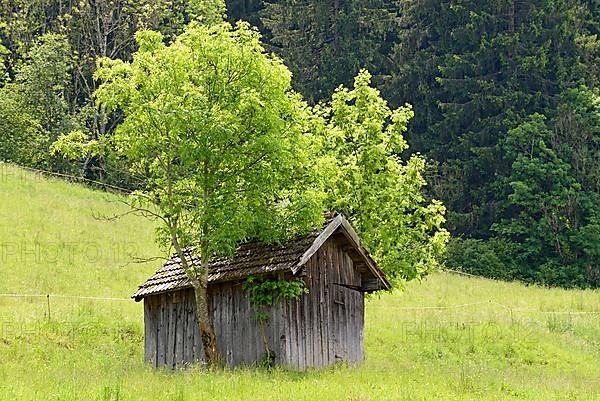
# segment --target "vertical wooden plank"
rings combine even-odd
[[[321,281],[319,263],[319,251],[309,260],[312,273],[313,281],[310,291],[309,296],[311,300],[311,305],[313,310],[311,327],[310,328],[313,333],[313,350],[314,354],[313,359],[313,365],[316,367],[322,367],[322,347],[320,325],[321,318],[320,315],[321,304],[320,299],[320,293]]]
[[[358,306],[357,299],[358,295],[359,295],[358,291],[351,290],[349,294],[350,295],[349,312],[350,321],[349,330],[350,330],[349,334],[351,341],[349,345],[349,358],[354,365],[358,359],[357,355],[358,347],[358,342],[356,322],[356,310]],[[356,278],[356,271],[352,260],[349,255],[345,255],[348,261],[349,268],[349,272],[351,279],[350,284],[357,287]]]
[[[362,324],[361,317],[364,309],[363,304],[363,294],[359,292],[356,299],[357,303],[356,308],[356,321],[355,325],[357,346],[357,354],[356,358],[358,363],[362,362],[364,360],[364,356],[362,351],[364,346],[363,341],[361,337],[362,328]]]
[[[343,304],[340,305],[341,311],[340,332],[341,330],[341,349],[344,361],[349,362],[349,346],[350,340],[348,337],[348,321],[350,320],[349,313],[350,292],[351,290],[345,287],[340,286],[339,289]],[[344,252],[340,246],[336,246],[340,262],[339,266],[340,272],[340,284],[349,284],[348,273],[348,266],[346,258],[346,252]]]
[[[175,335],[176,335],[175,342],[175,366],[180,368],[184,366],[184,345],[186,333],[185,330],[185,305],[186,295],[185,291],[179,291],[179,301],[176,305],[176,315],[177,323]]]
[[[230,325],[231,313],[231,287],[230,283],[223,283],[219,285],[221,291],[220,301],[218,305],[221,313],[222,337],[220,338],[223,345],[221,349],[221,354],[227,366],[230,366],[231,346],[232,342],[231,337],[231,329]]]
[[[233,341],[232,358],[232,366],[236,366],[241,364],[242,358],[245,348],[243,338],[243,334],[239,332],[241,313],[242,315],[241,305],[240,301],[242,296],[241,290],[238,285],[233,284],[233,308],[232,325],[231,329]]]
[[[250,338],[250,333],[252,330],[252,321],[253,321],[255,312],[251,305],[248,293],[240,286],[240,303],[241,317],[240,315],[241,323],[240,334],[241,342],[244,348],[240,359],[242,360],[244,365],[249,366],[254,362],[252,355],[252,346]]]
[[[233,289],[232,283],[224,283],[226,290],[227,295],[226,298],[226,306],[224,310],[225,314],[225,319],[227,338],[227,352],[226,356],[227,366],[232,366],[233,362],[233,349],[235,345],[234,342],[233,330],[232,329],[234,316],[233,316],[235,312],[233,308],[234,304]]]
[[[249,365],[252,363],[251,354],[251,346],[248,335],[251,328],[250,324],[254,311],[250,308],[250,304],[248,295],[240,285],[239,297],[240,305],[240,323],[239,330],[240,346],[242,347],[240,350],[240,360],[242,365]]]
[[[358,316],[357,323],[359,347],[359,361],[365,361],[364,340],[364,317],[365,307],[364,296],[361,292],[359,300],[359,307],[357,308]]]
[[[333,253],[331,247],[331,242],[327,240],[326,247],[327,256],[325,270],[324,268],[326,286],[325,287],[325,302],[327,306],[327,343],[328,345],[327,350],[329,365],[335,364],[335,323],[334,319],[335,309],[335,305],[333,302],[333,293],[335,289],[333,284],[335,279],[332,268],[333,264]]]
[[[228,283],[228,309],[227,307],[228,312],[227,327],[229,343],[228,358],[228,365],[233,367],[234,350],[236,346],[236,339],[234,327],[235,327],[235,312],[236,314],[235,305],[235,290],[232,283]]]
[[[344,334],[344,356],[348,362],[350,362],[351,342],[350,324],[352,309],[352,290],[346,287],[342,287],[344,294],[344,328],[343,326]],[[344,261],[341,267],[344,273],[344,278],[342,282],[347,285],[352,284],[350,277],[350,267],[348,264],[348,257],[341,247],[338,247],[340,254],[340,258]]]
[[[359,364],[363,359],[361,351],[363,344],[360,334],[362,329],[362,323],[360,319],[364,307],[362,302],[363,296],[363,292],[357,292],[355,300],[356,303],[355,308],[355,334],[357,346],[356,360]],[[359,287],[361,286],[361,282],[360,273],[354,265],[355,277],[355,285]]]
[[[262,355],[264,349],[263,344],[262,334],[259,321],[255,318],[252,323],[252,331],[251,329],[252,336],[252,348],[251,352],[252,358],[252,363],[258,363]]]
[[[297,356],[298,370],[303,371],[305,370],[305,354],[304,339],[302,331],[303,323],[302,314],[301,300],[294,300],[295,317],[296,327],[297,351]]]
[[[232,340],[231,359],[230,366],[235,366],[239,365],[239,360],[238,360],[240,353],[239,351],[242,344],[240,344],[240,339],[237,327],[238,325],[239,314],[238,295],[238,290],[235,283],[233,281],[231,284],[232,291],[231,308],[231,324],[230,331]]]
[[[213,317],[213,322],[215,333],[217,340],[217,347],[222,357],[226,353],[226,345],[223,341],[224,336],[223,329],[223,305],[222,294],[223,290],[221,284],[215,284],[211,286],[211,297],[212,301],[211,308],[211,313]]]
[[[162,356],[164,352],[164,348],[162,339],[163,331],[162,313],[163,305],[162,295],[156,295],[156,308],[155,310],[157,322],[156,338],[157,342],[157,346],[156,367],[161,366],[161,362]]]
[[[245,313],[244,302],[245,294],[240,284],[238,283],[235,288],[235,324],[233,329],[234,337],[234,351],[233,357],[235,366],[244,365],[245,363],[245,352],[246,348],[245,334],[244,330],[246,317]]]
[[[288,340],[288,351],[287,349],[289,367],[293,369],[298,369],[298,350],[296,332],[296,317],[294,311],[294,301],[290,301],[286,303],[286,307],[288,318],[288,328],[287,332]]]
[[[216,333],[220,353],[226,360],[226,356],[228,351],[228,345],[226,335],[226,313],[225,309],[226,307],[226,303],[225,290],[222,285],[216,285],[215,288],[214,298],[215,304],[215,312],[216,317],[215,322],[217,322],[219,329],[218,333]]]
[[[352,294],[351,295],[351,290],[345,287],[341,287],[340,289],[343,295],[344,305],[342,306],[343,312],[343,324],[341,328],[342,332],[343,344],[344,361],[350,363],[351,343],[350,332],[349,328],[351,311],[350,307]],[[340,269],[342,278],[339,282],[345,285],[350,284],[349,269],[347,255],[339,245],[338,250],[340,257]]]
[[[217,346],[220,353],[223,353],[225,348],[225,344],[223,344],[223,340],[222,325],[221,317],[222,313],[220,291],[220,286],[217,284],[212,286],[211,292],[213,303],[214,309],[210,309],[213,316],[213,321],[215,333],[217,340]]]
[[[233,340],[234,338],[232,354],[233,361],[232,366],[239,366],[243,364],[243,359],[246,348],[242,330],[241,329],[243,325],[243,315],[242,300],[244,296],[241,287],[238,283],[233,283],[234,293],[234,323],[232,328]]]
[[[166,365],[170,368],[174,368],[175,352],[176,312],[175,311],[176,304],[173,301],[173,293],[167,293],[167,317],[168,325],[167,336],[166,345],[167,343],[166,352]]]
[[[197,355],[196,346],[194,338],[194,331],[197,330],[194,326],[196,324],[195,317],[195,301],[193,289],[187,291],[186,314],[186,331],[187,335],[186,342],[186,347],[188,356],[188,360],[190,364],[196,363],[198,359]]]
[[[350,364],[352,363],[353,344],[351,327],[352,323],[352,303],[354,290],[348,288],[344,288],[345,304],[344,308],[345,310],[345,328],[344,326],[345,334],[345,354],[347,362]],[[341,256],[343,259],[344,283],[348,285],[352,285],[351,272],[351,261],[347,253],[340,248]]]
[[[172,324],[172,340],[173,344],[172,351],[172,366],[174,369],[177,365],[176,357],[177,359],[177,343],[178,333],[180,329],[180,321],[178,318],[178,301],[181,296],[181,292],[176,292],[178,293],[173,293],[172,302],[173,300],[171,312]]]
[[[195,361],[195,349],[193,330],[193,318],[194,310],[191,303],[193,300],[193,293],[189,289],[185,291],[184,316],[184,328],[183,332],[185,336],[184,343],[183,360],[185,365],[193,364]]]
[[[173,293],[172,315],[173,329],[172,328],[173,354],[173,362],[172,364],[173,368],[177,367],[177,345],[180,329],[181,331],[181,321],[179,317],[179,304],[182,293],[179,290],[177,293]]]
[[[157,310],[158,323],[157,326],[157,367],[161,367],[165,365],[166,361],[166,340],[167,336],[166,332],[168,328],[167,323],[165,319],[166,299],[166,294],[161,294],[156,297],[159,303]]]
[[[149,342],[151,341],[150,324],[151,326],[150,318],[151,320],[151,311],[149,305],[149,298],[147,297],[143,300],[144,310],[144,362],[149,363],[153,362],[150,356]]]
[[[281,366],[288,366],[288,325],[289,325],[286,308],[286,302],[281,300],[279,307],[279,326],[280,334],[279,332],[280,344],[280,349],[281,357],[279,362]]]
[[[236,346],[235,341],[233,328],[234,322],[234,316],[235,312],[234,307],[234,293],[233,287],[231,283],[226,283],[227,293],[226,306],[225,310],[226,314],[226,326],[228,346],[227,357],[227,362],[228,366],[233,366],[233,354],[235,346]]]
[[[144,299],[144,350],[144,359],[146,363],[150,363],[156,367],[157,345],[157,309],[154,295]]]
[[[292,303],[293,315],[295,346],[295,366],[297,370],[303,369],[303,352],[303,348],[301,345],[300,330],[299,307],[299,303],[296,299]]]
[[[247,309],[247,329],[245,337],[245,342],[247,347],[244,353],[245,354],[244,359],[248,365],[254,364],[256,361],[257,355],[256,357],[257,352],[255,342],[256,344],[256,321],[255,316],[257,312],[251,305],[250,302],[249,297],[245,297],[246,302],[245,305]]]
[[[262,333],[259,322],[255,318],[253,321],[252,340],[253,338],[252,345],[252,359],[253,363],[258,363],[262,357],[264,352],[264,347],[263,342]]]
[[[170,319],[170,315],[171,305],[169,293],[165,293],[164,296],[163,322],[164,324],[163,336],[164,348],[164,359],[163,366],[168,367],[169,365],[170,354],[171,354],[169,346],[170,323],[171,323]]]
[[[355,305],[354,309],[355,317],[354,327],[355,335],[356,347],[356,351],[355,358],[357,363],[363,362],[364,358],[364,343],[362,334],[363,332],[364,300],[364,294],[361,292],[357,292],[355,296]],[[361,282],[361,277],[360,273],[355,265],[353,263],[354,281],[354,285],[360,287],[362,283]]]
[[[341,320],[340,324],[341,336],[341,348],[343,360],[348,362],[348,349],[349,345],[348,332],[348,301],[350,288],[339,286],[342,303],[341,308]],[[341,247],[337,246],[339,258],[340,280],[339,279],[340,284],[348,284],[348,270],[346,264],[345,255]]]
[[[275,353],[275,358],[274,363],[278,365],[280,356],[279,343],[278,327],[279,323],[279,315],[278,311],[279,305],[279,301],[275,301],[269,311],[270,319],[265,323],[267,324],[268,342],[270,350]]]
[[[182,365],[185,367],[191,364],[189,335],[188,328],[188,315],[189,305],[188,307],[189,299],[188,290],[184,290],[182,294],[183,305],[182,308],[182,327],[181,331],[183,338],[182,361]]]
[[[276,343],[274,340],[275,336],[274,329],[275,331],[275,326],[277,322],[277,315],[275,312],[277,307],[277,303],[275,301],[274,304],[265,312],[269,315],[269,319],[265,323],[265,331],[267,338],[268,349],[273,352],[276,352]],[[264,357],[266,354],[266,348],[263,355]]]
[[[311,318],[312,309],[309,295],[305,294],[301,297],[303,313],[303,323],[302,325],[303,333],[302,337],[305,345],[305,368],[307,369],[314,366],[313,355],[314,352],[313,347],[313,335],[312,337],[313,329],[311,324],[312,322],[312,316]],[[310,269],[307,269],[307,274],[305,278],[306,284],[309,288],[312,286],[312,279]]]
[[[289,308],[289,301],[282,302],[282,308],[283,334],[285,336],[284,343],[284,356],[282,364],[285,367],[291,368],[292,364],[291,357],[291,326],[292,328],[291,320],[291,316]]]
[[[340,287],[336,284],[340,282],[339,257],[339,253],[331,240],[330,240],[332,257],[332,264],[330,270],[332,277],[331,279],[332,285],[331,303],[333,311],[332,317],[333,321],[333,328],[332,332],[333,336],[333,362],[335,363],[339,362],[343,358],[341,350],[341,305],[338,303],[342,301],[341,298]]]
[[[327,327],[327,312],[329,307],[326,300],[325,293],[325,289],[327,284],[326,267],[326,248],[324,246],[318,253],[319,281],[319,329],[321,345],[321,366],[329,366],[329,359]]]
[[[346,315],[345,317],[346,300],[344,288],[336,284],[336,301],[337,323],[336,327],[337,329],[337,336],[338,340],[336,354],[339,361],[337,362],[346,360],[345,350],[346,352],[346,330],[345,323]],[[339,249],[335,247],[336,262],[335,267],[337,275],[336,283],[343,283],[344,279],[343,270],[341,266],[343,259]]]
[[[354,362],[356,363],[360,362],[359,349],[360,347],[358,333],[359,335],[358,318],[358,310],[360,307],[360,297],[363,295],[358,291],[353,291],[353,296],[352,319],[352,328],[354,343],[353,348],[354,346]],[[352,286],[360,287],[360,278],[359,273],[355,266],[353,261],[350,258],[352,268],[353,278]]]
[[[321,352],[320,348],[319,327],[319,282],[318,259],[318,251],[312,257],[306,265],[310,268],[311,276],[311,284],[309,288],[309,293],[307,296],[309,299],[309,303],[311,311],[311,318],[308,329],[311,331],[312,353],[312,367],[320,367],[320,356]]]
[[[354,290],[348,288],[344,288],[345,298],[345,318],[346,316],[345,325],[345,337],[346,341],[345,348],[345,353],[348,363],[353,363],[352,359],[354,343],[353,338],[352,321]],[[348,254],[340,248],[341,256],[343,258],[344,262],[343,266],[345,279],[344,283],[348,285],[353,285],[352,276],[352,262]]]
[[[321,286],[320,290],[321,320],[320,324],[321,328],[322,344],[322,348],[323,356],[322,354],[323,366],[329,366],[330,362],[329,361],[330,337],[328,332],[329,330],[329,314],[330,308],[328,300],[328,287],[329,287],[327,270],[328,260],[327,244],[320,249],[319,255],[320,273]]]
[[[230,349],[230,343],[228,337],[228,313],[229,315],[228,306],[229,308],[228,299],[228,288],[224,285],[220,285],[219,288],[220,289],[219,293],[220,293],[218,305],[218,309],[217,313],[219,314],[220,318],[221,334],[219,338],[221,341],[222,346],[221,350],[221,354],[227,364],[228,362],[228,356]]]
[[[320,275],[318,263],[318,254],[313,259],[314,279],[311,298],[313,305],[313,318],[311,328],[313,330],[314,356],[314,367],[322,367],[322,351],[320,327],[320,288],[321,284],[320,279]]]

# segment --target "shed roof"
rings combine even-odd
[[[242,279],[252,275],[267,274],[280,271],[298,274],[306,263],[323,244],[333,235],[338,233],[344,236],[360,265],[370,278],[369,284],[362,289],[366,292],[390,288],[390,284],[362,244],[357,234],[348,221],[341,214],[327,219],[321,230],[314,230],[306,236],[289,241],[282,245],[268,245],[257,242],[244,243],[237,248],[235,253],[231,256],[215,258],[209,262],[209,283],[232,281]],[[132,297],[138,302],[147,296],[191,287],[191,282],[187,277],[181,265],[181,259],[177,256],[173,256],[158,271],[139,287]],[[191,265],[200,265],[200,258],[189,251],[185,251],[191,257]]]

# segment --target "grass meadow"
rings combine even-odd
[[[127,299],[144,279],[160,266],[160,261],[135,264],[134,259],[160,256],[151,222],[129,215],[117,220],[102,218],[127,212],[120,197],[56,179],[46,178],[0,163],[0,295],[0,350],[0,400],[164,400],[449,400],[600,400],[600,291],[551,289],[461,276],[438,272],[422,282],[409,282],[404,290],[372,297],[367,301],[365,333],[366,361],[359,367],[338,366],[330,369],[300,373],[277,369],[270,371],[260,368],[208,371],[198,367],[180,371],[155,370],[143,364],[143,306]],[[69,296],[109,298],[113,299],[73,298]]]

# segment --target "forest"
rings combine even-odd
[[[409,117],[404,137],[410,146],[398,146],[393,150],[405,161],[421,155],[427,163],[423,171],[426,201],[440,200],[447,208],[446,226],[452,237],[441,261],[446,268],[494,278],[561,287],[600,288],[600,3],[596,0],[438,0],[228,0],[227,17],[230,22],[247,21],[261,33],[266,50],[279,56],[292,73],[292,86],[312,107],[331,102],[331,96],[341,84],[348,88],[368,70],[373,84],[387,101],[385,119],[394,118],[390,110],[404,110]],[[127,166],[122,154],[89,154],[75,160],[53,151],[66,134],[93,141],[113,134],[124,119],[123,111],[96,103],[102,81],[97,62],[103,58],[131,61],[138,50],[135,32],[150,30],[160,32],[163,43],[170,44],[214,2],[207,0],[0,0],[0,160],[94,180],[129,190],[145,185]],[[405,268],[401,280],[417,277]],[[378,216],[385,221],[399,217],[393,214]]]

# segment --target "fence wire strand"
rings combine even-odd
[[[53,294],[26,294],[8,293],[0,294],[0,297],[13,298],[54,298],[73,299],[96,300],[121,301],[131,301],[130,298],[102,297],[84,296],[71,295]]]
[[[443,310],[464,308],[481,305],[493,306],[499,309],[504,309],[511,312],[550,314],[582,315],[591,314],[600,314],[600,311],[574,311],[570,310],[564,311],[545,311],[528,308],[519,308],[488,300],[469,303],[440,306],[411,306],[407,307],[397,306],[376,306],[376,308],[390,309],[407,311],[416,310]],[[130,301],[133,300],[129,298],[107,297],[81,296],[75,295],[49,294],[29,294],[7,293],[0,293],[0,298],[50,298],[73,299],[108,301]]]

